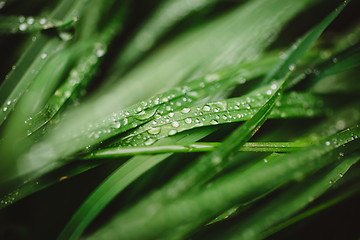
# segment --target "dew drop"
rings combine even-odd
[[[27,24],[25,23],[23,23],[19,25],[19,30],[21,31],[25,31],[27,28]]]
[[[27,19],[27,23],[30,25],[34,23],[34,18],[30,17]]]
[[[272,93],[272,91],[271,90],[267,90],[266,93],[267,95],[271,95]]]
[[[142,111],[142,109],[139,105],[136,109],[136,113],[138,113]]]
[[[345,122],[342,120],[340,120],[336,122],[336,128],[339,130],[341,130],[345,128]]]
[[[73,37],[73,35],[71,33],[67,32],[61,32],[60,31],[59,36],[63,41],[68,41],[72,39]]]
[[[220,123],[216,120],[214,119],[210,121],[210,124],[214,125],[218,125],[216,124]]]
[[[191,118],[187,118],[183,121],[185,121],[185,123],[190,124],[192,123],[192,119]]]
[[[114,127],[117,129],[119,129],[121,125],[121,123],[117,121],[115,122],[114,123]]]
[[[123,124],[126,125],[127,125],[128,121],[128,119],[126,118],[123,119]]]
[[[150,138],[148,140],[143,143],[147,146],[148,146],[154,143],[156,141],[154,139]]]
[[[190,112],[190,108],[184,108],[181,110],[182,111],[180,112],[185,114]]]
[[[97,57],[101,57],[104,56],[105,52],[105,49],[101,43],[97,43],[99,44],[96,44],[96,48],[95,53]]]
[[[326,141],[325,144],[326,146],[330,146],[330,141]]]
[[[211,108],[207,105],[206,105],[203,107],[203,111],[210,111]]]
[[[175,115],[173,114],[175,113],[171,112],[167,115],[171,118]]]
[[[295,69],[295,65],[290,65],[289,68],[290,71],[293,71]]]
[[[166,108],[166,111],[171,111],[172,110],[170,106],[166,106],[165,110]]]
[[[160,127],[155,127],[148,130],[149,135],[150,134],[154,135],[159,134],[161,130]]]
[[[208,74],[210,75],[206,75],[205,78],[206,82],[210,83],[211,82],[219,80],[220,78],[218,74]]]
[[[46,19],[45,18],[41,18],[39,22],[39,23],[43,25],[44,24],[46,23]]]
[[[41,55],[41,59],[45,59],[47,56],[47,54],[46,53],[42,53]]]
[[[25,21],[25,17],[24,16],[20,16],[19,18],[19,22],[22,23]]]
[[[172,125],[174,127],[179,127],[179,122],[176,121],[172,122],[171,126]]]
[[[7,107],[4,107],[3,110],[5,113],[7,111]]]
[[[171,136],[176,134],[178,132],[176,130],[172,129],[171,129],[168,134]]]

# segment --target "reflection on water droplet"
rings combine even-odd
[[[150,134],[154,135],[159,134],[161,130],[160,127],[155,127],[148,130],[149,135]]]
[[[190,118],[186,118],[185,121],[185,123],[190,124],[192,123],[192,119]]]
[[[206,105],[203,107],[203,111],[210,111],[211,108],[207,105]]]
[[[210,124],[215,125],[219,124],[218,123],[218,121],[213,119],[213,120],[210,121]]]
[[[172,129],[171,129],[168,134],[171,136],[172,135],[174,135],[178,132],[176,130]]]
[[[154,139],[150,138],[143,143],[147,146],[148,146],[154,143],[156,141]]]
[[[172,122],[171,126],[172,125],[174,127],[179,127],[179,122],[176,121]]]
[[[139,105],[136,109],[136,113],[143,111],[142,110],[142,109]]]
[[[22,23],[25,21],[25,17],[24,16],[20,16],[19,18],[19,22]]]
[[[46,53],[42,53],[41,55],[41,59],[45,59],[47,56],[47,54]]]
[[[289,68],[290,71],[293,71],[295,69],[295,65],[290,65]]]
[[[34,18],[30,17],[27,19],[27,23],[30,25],[34,23]]]
[[[39,22],[41,24],[45,24],[46,23],[46,19],[45,18],[41,18]]]
[[[119,129],[121,125],[120,122],[116,121],[118,122],[114,122],[114,127],[118,129],[118,127]]]
[[[128,119],[126,118],[123,119],[123,124],[126,125],[127,125],[128,121]]]
[[[5,113],[7,111],[7,107],[4,107],[3,110]]]
[[[23,23],[19,25],[19,30],[21,31],[25,31],[27,28],[27,24],[25,23]]]
[[[325,144],[326,146],[330,146],[330,141],[326,141]]]
[[[180,112],[185,114],[190,112],[190,108],[184,108],[181,110],[182,111]]]
[[[273,94],[272,93],[272,91],[271,90],[267,90],[266,94],[269,95]]]

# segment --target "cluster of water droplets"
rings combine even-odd
[[[258,108],[263,104],[266,98],[261,94],[252,97],[248,96],[238,98],[213,102],[202,105],[188,107],[184,107],[177,111],[171,111],[171,108],[166,114],[156,115],[155,119],[148,123],[140,127],[123,139],[122,145],[130,145],[134,146],[145,145],[149,145],[164,137],[171,136],[183,131],[198,127],[214,125],[246,120],[252,117]]]

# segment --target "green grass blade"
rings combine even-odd
[[[36,73],[41,70],[46,62],[46,58],[54,54],[62,48],[65,43],[56,37],[50,37],[40,33],[35,36],[34,41],[28,48],[16,64],[12,71],[7,76],[5,80],[0,87],[0,103],[1,107],[0,116],[0,125],[3,123],[19,99],[23,94],[31,83],[32,79],[36,78]],[[73,1],[67,0],[63,0],[53,12],[51,16],[55,19],[60,18],[66,19],[69,18],[73,19],[74,16],[78,16],[75,13],[79,14],[87,1],[87,0],[78,1],[72,6]]]
[[[303,56],[307,50],[313,43],[321,34],[329,24],[343,9],[347,5],[349,1],[339,6],[336,11],[334,11],[326,17],[323,21],[313,28],[313,30],[308,32],[306,36],[305,36],[300,40],[292,46],[292,48],[284,55],[291,55],[295,58],[289,58],[287,57],[283,59],[263,81],[265,83],[271,82],[274,78],[277,79],[281,76],[288,71],[289,68],[293,70],[294,66],[300,57],[294,57],[297,56]]]
[[[184,108],[179,111],[172,111],[165,115],[159,116],[154,120],[138,128],[134,131],[127,134],[118,142],[112,145],[133,146],[150,145],[161,139],[190,129],[208,126],[249,120],[261,107],[266,101],[268,97],[275,85],[271,88],[262,88],[241,97],[223,100]],[[326,110],[321,99],[309,94],[303,94],[294,92],[283,96],[271,114],[271,118],[312,117],[322,115]]]
[[[123,165],[108,177],[90,196],[82,205],[73,216],[59,236],[58,239],[78,239],[88,225],[105,207],[111,200],[140,176],[151,168],[168,158],[172,153],[163,153],[151,157],[141,156],[136,156]],[[186,136],[184,138],[166,139],[168,143],[174,142],[183,143],[196,141],[208,135],[213,130],[209,129],[205,131],[198,131],[198,133]]]
[[[185,192],[196,184],[203,182],[212,177],[221,170],[226,162],[224,158],[228,156],[237,148],[245,143],[258,129],[262,125],[269,115],[287,82],[289,71],[294,70],[291,66],[297,62],[311,45],[339,13],[339,11],[334,11],[318,25],[312,30],[307,33],[292,49],[285,59],[270,73],[265,78],[264,82],[275,79],[282,79],[281,82],[273,83],[269,89],[271,97],[259,111],[249,120],[236,130],[217,148],[209,154],[203,157],[189,168],[174,179],[162,189],[141,202],[131,209],[115,218],[105,227],[90,237],[96,239],[105,239],[115,235],[119,238],[126,238],[131,237],[135,239],[142,239],[144,236],[153,238],[164,237],[162,238],[170,237],[164,233],[169,226],[172,229],[170,235],[175,238],[180,238],[205,221],[215,217],[216,213],[208,210],[215,209],[215,206],[209,206],[209,202],[205,203],[205,208],[199,208],[201,199],[205,196],[191,196],[191,198],[184,198],[176,203],[169,203],[170,200],[175,199],[181,194]],[[230,205],[224,208],[218,207],[229,204],[228,201],[223,202],[224,197],[219,197],[218,193],[209,191],[209,194],[205,194],[207,199],[218,199],[218,204],[217,213],[223,212],[231,207]],[[189,208],[182,214],[176,211],[180,208]],[[227,189],[227,194],[232,194],[233,185]],[[112,225],[121,225],[123,229],[115,229]],[[269,173],[263,176],[262,180],[272,175]],[[142,220],[138,219],[139,212],[142,212]],[[162,207],[169,211],[161,211]],[[139,227],[143,228],[141,232],[138,231]],[[263,181],[254,181],[259,182],[263,185]],[[217,188],[219,192],[225,192]],[[186,220],[190,223],[185,224]],[[156,217],[158,222],[154,221]]]
[[[203,77],[170,90],[156,95],[148,99],[124,109],[101,118],[99,121],[83,126],[71,132],[70,136],[63,136],[63,138],[68,137],[67,141],[58,145],[54,149],[57,153],[52,155],[58,158],[66,156],[66,154],[71,154],[81,150],[88,146],[99,142],[121,133],[157,118],[187,106],[191,104],[209,99],[218,98],[226,92],[228,88],[237,84],[242,84],[246,82],[246,78],[251,79],[263,74],[273,63],[276,58],[272,55],[257,64],[242,64],[234,66],[230,66],[212,73],[208,74]],[[36,130],[49,120],[41,113],[31,120],[31,130]],[[43,163],[45,164],[50,160],[47,154]],[[32,169],[26,166],[24,170],[29,171],[36,170],[36,168]],[[77,144],[68,145],[69,141]],[[56,139],[56,141],[61,141],[64,139]],[[56,100],[56,104],[60,104]],[[246,67],[246,70],[241,68]]]
[[[56,21],[49,19],[40,17],[26,16],[28,17],[20,16],[0,16],[0,34],[4,34],[25,33],[31,33],[54,28],[58,28],[69,27],[74,23],[74,19],[64,22],[60,21]]]
[[[349,169],[353,165],[360,159],[359,155],[355,154],[354,156],[346,157],[345,158],[340,156],[340,163],[334,168],[323,173],[319,173],[292,187],[291,190],[283,194],[269,203],[264,207],[259,209],[249,217],[245,224],[235,227],[228,237],[230,239],[257,239],[262,232],[270,227],[279,223],[283,220],[286,219],[306,206],[313,200],[317,198],[334,185]],[[339,156],[335,156],[333,161],[339,158]]]
[[[212,151],[221,144],[220,143],[214,142],[199,142],[199,143],[176,145],[161,145],[138,147],[129,147],[109,148],[93,152],[89,156],[83,157],[86,159],[109,158],[114,158],[126,156],[138,155],[153,154],[157,154],[169,152],[175,153],[198,152],[205,152]],[[251,152],[290,152],[298,150],[308,144],[298,142],[294,143],[288,142],[248,142],[243,145],[238,151]]]
[[[155,53],[135,69],[127,74],[117,86],[112,85],[110,90],[103,89],[91,99],[85,102],[78,108],[70,113],[62,120],[62,124],[52,131],[40,142],[34,147],[33,152],[24,157],[23,161],[31,161],[30,156],[36,157],[37,161],[45,164],[69,155],[86,146],[95,144],[101,141],[98,131],[94,132],[93,137],[89,137],[89,129],[84,130],[84,126],[95,125],[102,121],[101,116],[110,117],[113,113],[117,113],[127,107],[161,91],[177,85],[186,75],[192,80],[209,72],[213,72],[225,66],[243,61],[247,59],[252,59],[265,49],[269,42],[269,35],[274,35],[273,29],[269,34],[269,25],[279,27],[284,24],[297,12],[306,7],[309,2],[301,1],[290,4],[283,0],[275,0],[269,1],[259,0],[249,2],[241,8],[235,10],[228,14],[216,19],[202,28],[193,31],[171,43],[160,51]],[[43,155],[39,150],[45,147],[54,154]],[[200,70],[189,77],[189,72],[193,71],[195,67]],[[246,26],[240,30],[239,22],[244,22]],[[252,27],[255,23],[259,23],[256,28]],[[76,136],[74,142],[72,136]],[[285,9],[284,4],[289,7]],[[217,47],[212,47],[214,43]],[[179,53],[178,49],[183,49]],[[214,51],[206,51],[210,49]]]

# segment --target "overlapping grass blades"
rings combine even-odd
[[[157,88],[167,89],[175,85],[196,66],[204,65],[189,79],[193,79],[201,73],[212,72],[231,63],[238,62],[247,58],[251,59],[257,56],[269,43],[269,35],[275,36],[276,30],[297,12],[307,5],[305,1],[294,4],[284,6],[285,2],[278,0],[272,1],[254,1],[242,6],[221,18],[216,19],[206,27],[189,32],[186,36],[178,39],[162,51],[144,61],[136,70],[127,74],[117,87],[113,86],[107,93],[100,97],[101,90],[94,99],[90,99],[76,110],[71,112],[56,129],[49,131],[46,138],[34,146],[32,150],[20,162],[41,162],[40,167],[52,162],[57,159],[67,156],[88,146],[100,142],[98,131],[93,133],[93,137],[89,137],[91,130],[86,128],[91,125],[95,126],[103,121],[108,122],[110,128],[112,114],[122,111],[125,107],[145,99],[162,89]],[[254,20],[253,24],[258,27],[245,26],[241,31],[236,31],[240,19]],[[265,4],[274,9],[281,9],[275,14],[262,10]],[[204,51],[215,44],[217,51]],[[252,10],[256,11],[261,18],[254,17]],[[45,147],[51,154],[42,155]],[[222,26],[234,27],[234,31],[230,31]],[[266,24],[255,25],[266,18]],[[277,26],[269,31],[268,25]],[[145,82],[150,84],[146,84],[146,88],[141,87]],[[103,133],[109,129],[101,129]],[[219,66],[214,69],[213,64]],[[185,70],[182,66],[189,66]],[[180,47],[183,51],[177,52]],[[202,58],[194,58],[195,55]],[[76,141],[70,140],[75,137]],[[155,73],[152,69],[157,69]],[[168,79],[172,81],[162,81]],[[211,31],[206,31],[211,28]]]
[[[200,184],[213,177],[216,173],[220,172],[225,164],[225,159],[237,148],[245,143],[258,129],[270,114],[272,109],[282,92],[290,71],[294,69],[294,65],[298,60],[338,14],[338,11],[334,11],[315,28],[299,41],[297,45],[293,46],[289,54],[282,63],[276,66],[275,71],[271,72],[265,78],[265,82],[272,78],[274,81],[268,89],[270,97],[257,113],[247,122],[239,128],[225,140],[225,142],[209,154],[204,156],[181,174],[172,180],[159,191],[152,194],[134,207],[117,217],[103,229],[93,236],[95,238],[105,238],[116,235],[121,238],[129,238],[140,239],[144,237],[159,238],[157,237],[170,238],[179,238],[193,229],[218,212],[225,211],[227,207],[217,209],[207,215],[205,210],[198,215],[189,213],[191,212],[196,213],[199,209],[192,209],[185,214],[175,213],[175,209],[163,212],[165,215],[158,219],[159,223],[153,220],[160,209],[172,208],[171,200],[175,199],[195,184]],[[64,230],[60,238],[72,236],[76,238],[90,221],[94,216],[85,217],[82,213],[88,212],[88,202],[79,210]],[[91,197],[95,199],[102,189],[109,189],[110,181],[105,181]],[[184,219],[190,216],[201,219],[194,220],[193,225],[189,224],[183,224]],[[119,229],[113,229],[112,224],[117,225],[119,224],[125,228]],[[181,206],[192,208],[187,203],[192,199],[185,199],[186,204]],[[166,223],[163,220],[170,218],[175,221]],[[168,227],[172,229],[168,236],[166,232]],[[142,218],[135,217],[142,211]],[[193,196],[194,201],[202,199]],[[282,78],[281,82],[274,82],[279,79]],[[121,167],[120,172],[125,171]],[[112,190],[117,193],[120,190]],[[223,198],[218,198],[223,201],[226,202]],[[179,228],[179,232],[173,231]],[[137,230],[140,226],[142,231]],[[175,208],[180,207],[176,204]],[[122,185],[120,189],[125,188]],[[178,227],[184,225],[186,227]]]

